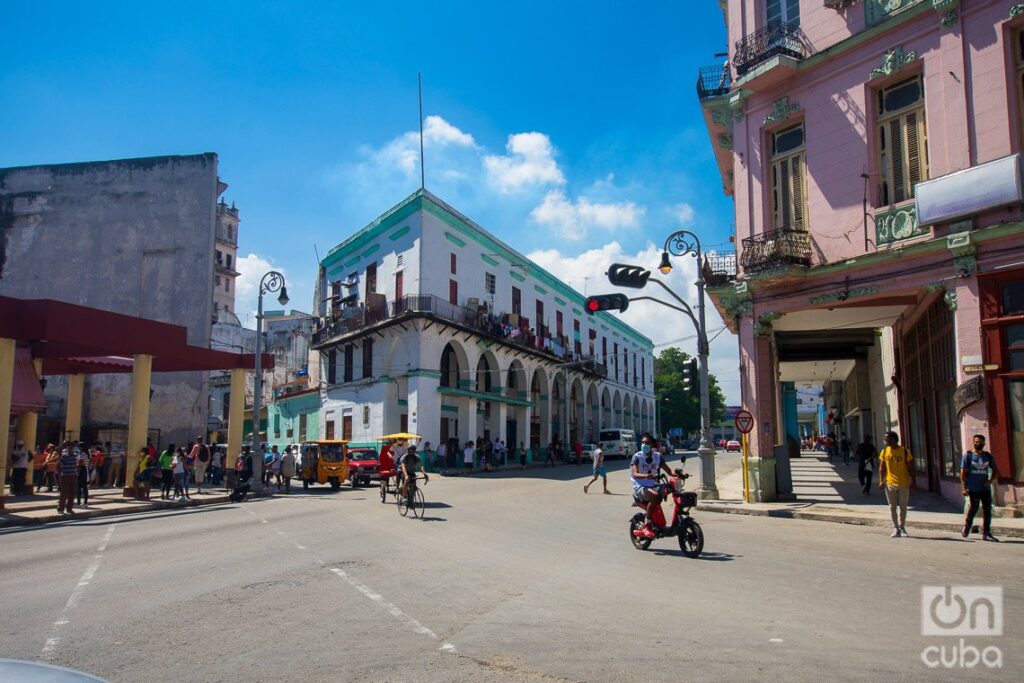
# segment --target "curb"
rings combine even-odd
[[[840,514],[807,510],[750,508],[710,502],[700,502],[698,509],[717,513],[789,519],[796,519],[888,528],[891,524],[890,520],[879,517],[851,514]],[[923,520],[911,523],[913,528],[932,531],[950,531],[959,534],[963,524]],[[1024,538],[1024,528],[1007,527],[995,523],[997,518],[993,518],[993,531],[1001,535],[1016,538]],[[980,530],[980,526],[976,523],[974,528]]]

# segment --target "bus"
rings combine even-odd
[[[630,459],[637,449],[636,442],[636,437],[634,431],[622,428],[610,428],[599,431],[599,438],[605,458],[621,458]]]

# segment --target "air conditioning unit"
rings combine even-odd
[[[476,297],[470,297],[466,299],[466,307],[468,308],[475,309],[479,307],[480,303],[480,299]]]

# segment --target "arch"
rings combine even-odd
[[[525,397],[529,392],[529,387],[527,381],[527,372],[522,362],[515,358],[510,364],[505,374],[504,383],[505,395],[510,398],[518,398]]]
[[[483,393],[489,393],[493,387],[500,387],[500,381],[497,375],[497,365],[493,358],[493,354],[485,353],[480,356],[477,362],[473,379],[473,384],[475,391]]]
[[[610,391],[608,387],[604,386],[602,390],[601,399],[601,418],[599,430],[602,430],[613,426],[612,419],[612,400]]]
[[[440,385],[451,388],[460,388],[460,382],[468,379],[469,361],[465,350],[459,342],[452,340],[447,343],[442,351],[439,366],[441,374]]]
[[[551,436],[551,440],[564,441],[567,434],[569,389],[566,374],[558,370],[552,378],[551,389]]]
[[[645,400],[641,402],[641,430],[645,432],[654,432],[649,423],[648,404],[649,403]]]
[[[530,413],[531,428],[530,433],[530,448],[536,455],[542,444],[546,446],[550,436],[550,424],[548,420],[548,411],[550,403],[548,396],[549,388],[547,374],[542,368],[538,367],[532,373],[530,388],[530,398],[533,404]]]
[[[585,440],[590,443],[596,443],[600,426],[600,406],[598,392],[596,383],[590,383],[587,389],[585,403],[585,408],[586,422],[584,430]]]
[[[632,411],[632,418],[633,430],[638,434],[642,433],[645,430],[642,422],[640,413],[641,411],[639,398],[634,395]]]
[[[574,377],[571,383],[570,392],[568,417],[569,421],[569,442],[574,443],[585,439],[584,431],[586,422],[585,417],[586,413],[584,403],[585,394],[582,380],[578,377]]]
[[[622,396],[617,389],[612,396],[612,423],[608,426],[615,427],[623,427],[623,417]]]

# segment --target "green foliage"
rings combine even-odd
[[[688,433],[697,432],[700,428],[700,411],[699,398],[690,395],[683,383],[684,366],[691,359],[688,354],[676,348],[668,348],[654,358],[654,383],[660,423],[659,428],[663,433],[674,427],[681,427]],[[725,399],[714,375],[709,374],[709,391],[711,403],[712,422],[722,419],[725,412]]]

